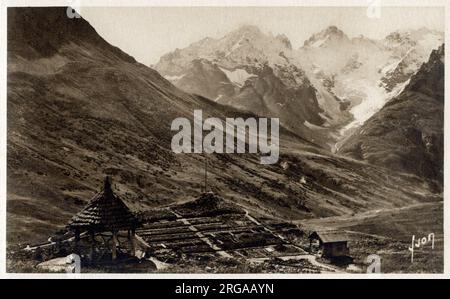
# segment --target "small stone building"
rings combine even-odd
[[[313,243],[318,241],[319,250],[323,251],[322,252],[322,256],[330,258],[335,257],[341,257],[348,256],[349,254],[348,242],[348,238],[346,234],[342,232],[336,231],[315,231],[310,234],[309,238],[310,242],[310,252],[312,251]]]

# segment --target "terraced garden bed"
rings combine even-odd
[[[171,227],[154,229],[150,229],[138,230],[139,235],[163,235],[167,234],[184,233],[191,232],[193,231],[189,228],[190,227],[185,225],[183,226]]]
[[[159,242],[175,240],[181,240],[188,239],[197,238],[196,234],[193,232],[190,233],[174,234],[153,235],[146,235],[142,236],[144,240],[148,243]]]

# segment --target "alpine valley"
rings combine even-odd
[[[102,186],[106,175],[113,181],[108,185],[129,209],[144,219],[144,228],[136,232],[142,253],[138,263],[125,263],[118,271],[133,272],[149,263],[144,272],[251,272],[276,273],[365,272],[367,256],[375,253],[382,257],[384,272],[443,272],[443,179],[444,35],[426,28],[394,32],[379,41],[362,36],[350,37],[333,25],[313,35],[299,48],[293,48],[287,36],[264,33],[256,26],[244,25],[220,38],[206,38],[162,56],[155,66],[148,67],[107,41],[83,18],[68,18],[64,7],[9,8],[8,12],[7,117],[7,247],[9,272],[34,272],[39,261],[67,256],[69,249],[49,251],[56,245],[56,231],[68,243],[75,238],[66,231],[70,219],[83,208]],[[201,109],[205,118],[278,117],[280,121],[279,158],[276,164],[261,165],[259,154],[176,154],[171,149],[171,121],[181,117],[191,120],[196,109]],[[309,232],[337,228],[349,235],[351,267],[326,262],[309,252]],[[418,251],[412,265],[408,250],[412,235],[422,236],[435,233],[435,249],[428,254]],[[48,254],[33,252],[29,248],[44,248]],[[98,274],[104,268],[90,269]]]

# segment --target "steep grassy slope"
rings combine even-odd
[[[175,117],[192,117],[193,109],[202,108],[205,116],[226,117],[248,116],[240,111],[222,106],[203,98],[187,94],[179,90],[153,70],[137,62],[131,57],[104,41],[84,19],[68,19],[65,8],[8,8],[8,174],[7,231],[10,244],[43,241],[51,233],[65,225],[73,213],[79,211],[101,186],[103,177],[107,174],[113,177],[113,187],[133,210],[139,211],[173,202],[184,201],[200,194],[203,180],[204,156],[196,154],[174,154],[170,147],[171,136],[170,125]],[[413,175],[390,174],[384,169],[353,160],[330,155],[316,146],[282,129],[280,163],[268,166],[260,165],[258,155],[209,155],[209,188],[227,200],[235,202],[252,212],[285,219],[301,219],[319,216],[339,215],[379,208],[398,207],[413,203],[434,200],[435,196],[429,192],[427,184]]]

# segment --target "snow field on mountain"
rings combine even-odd
[[[239,69],[231,70],[231,71],[221,67],[219,67],[226,75],[231,82],[239,87],[242,87],[247,80],[248,79],[252,77],[256,77],[256,75],[248,73],[247,71],[243,69]]]

